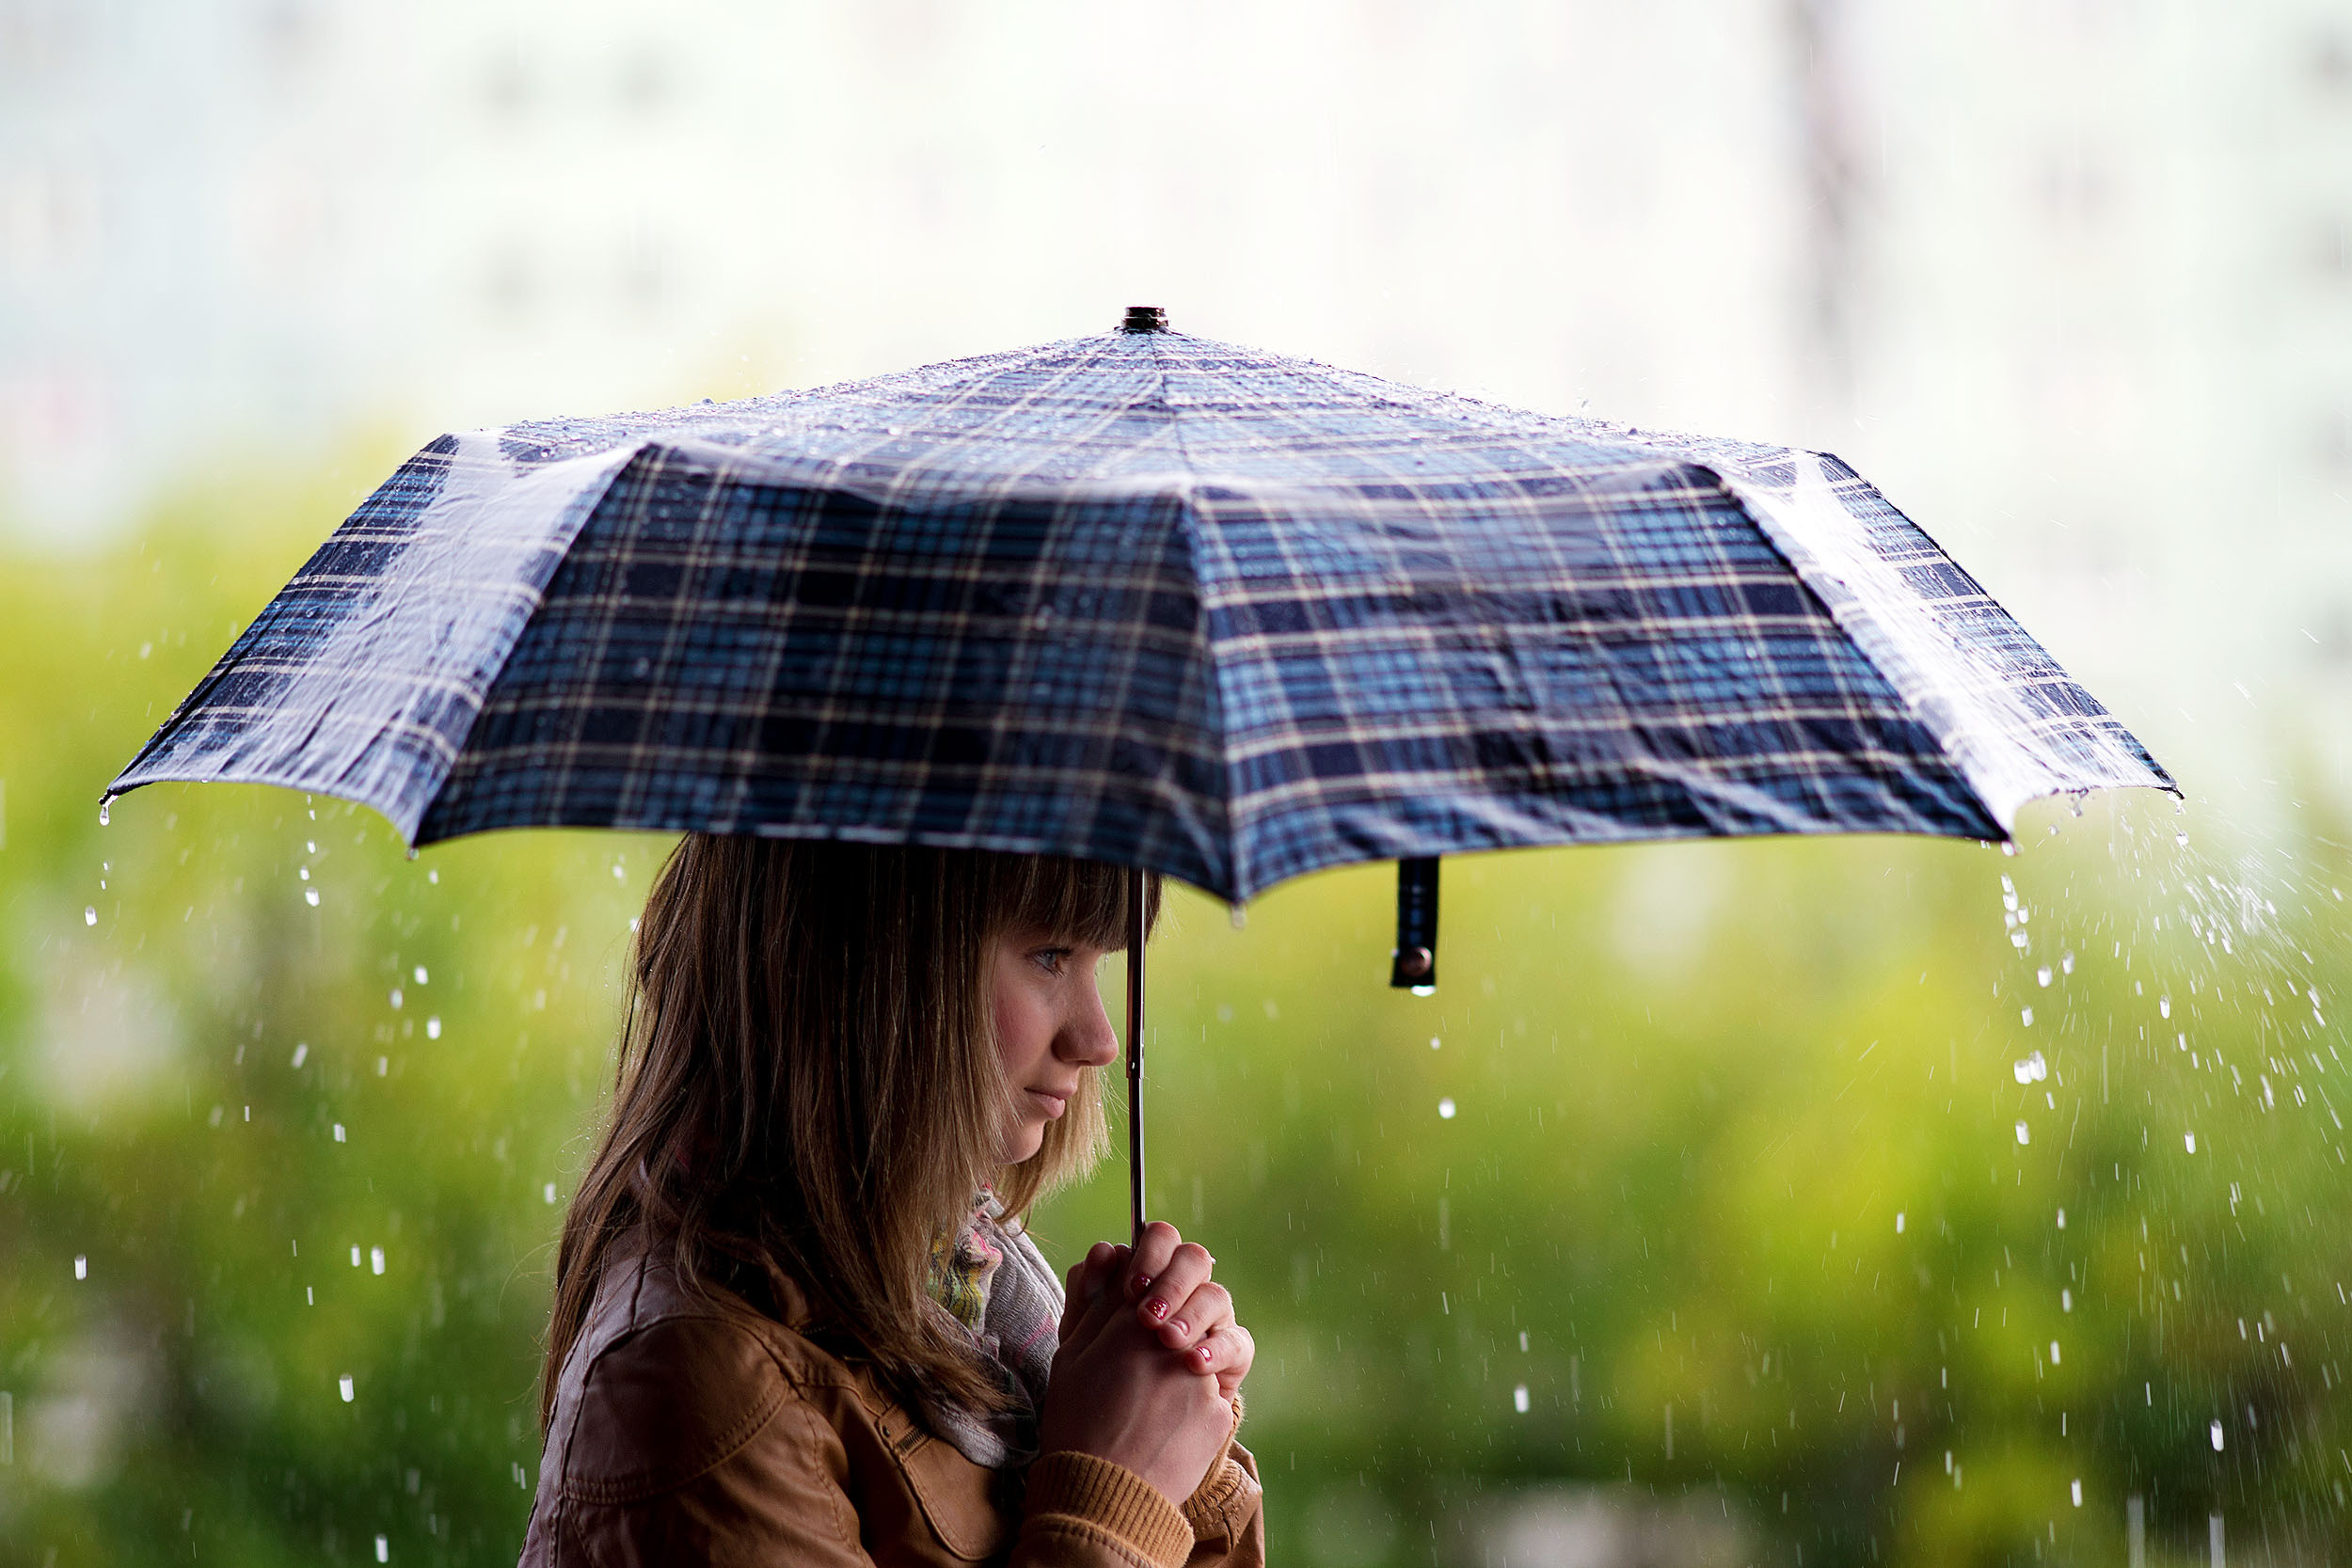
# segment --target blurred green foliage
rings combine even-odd
[[[1261,1343],[1247,1434],[1263,1465],[1278,1560],[1330,1568],[1481,1561],[1483,1528],[1526,1487],[1580,1481],[1606,1499],[1706,1501],[1745,1543],[1738,1560],[1798,1563],[2125,1561],[2127,1498],[2143,1498],[2151,1559],[2201,1561],[2217,1512],[2241,1562],[2346,1556],[2346,1160],[2337,997],[2352,967],[2340,893],[2352,872],[2323,824],[2291,846],[2227,855],[2178,844],[2170,801],[2140,797],[2028,814],[2026,853],[1890,840],[1680,845],[1450,860],[1440,991],[1423,1000],[1384,987],[1392,884],[1383,867],[1316,876],[1265,897],[1238,929],[1221,906],[1186,895],[1154,951],[1151,1206],[1210,1244]],[[609,1071],[628,925],[665,844],[627,834],[503,833],[406,857],[383,822],[338,802],[242,788],[145,790],[97,821],[99,789],[352,499],[333,485],[199,495],[125,543],[80,557],[11,560],[0,595],[0,1562],[499,1562],[516,1551],[539,1455],[532,1396],[552,1242]],[[1118,1165],[1041,1213],[1039,1234],[1060,1262],[1123,1223]]]

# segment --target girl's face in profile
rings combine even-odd
[[[1076,1088],[1081,1068],[1104,1066],[1118,1058],[1118,1041],[1098,989],[1098,968],[1106,949],[1070,942],[1040,929],[1007,930],[993,942],[989,966],[992,1006],[998,1054],[1012,1093],[1002,1153],[1003,1164],[1014,1164],[1039,1152],[1047,1122],[1061,1117]]]

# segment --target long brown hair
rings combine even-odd
[[[1095,1163],[1108,1144],[1097,1072],[1091,1068],[1036,1156],[1001,1169],[1002,1109],[1011,1095],[994,1050],[986,966],[992,939],[1010,927],[1036,927],[1061,941],[1106,948],[1124,945],[1129,871],[1094,863],[977,851],[689,834],[656,879],[637,934],[612,1116],[564,1225],[541,1398],[542,1425],[550,1418],[559,1378],[616,1246],[635,1239],[664,1250],[690,1290],[717,1282],[774,1302],[788,1280],[902,1399],[925,1385],[980,1409],[1001,1402],[999,1386],[925,1289],[931,1243],[953,1227],[985,1181],[1013,1215]],[[1159,886],[1152,877],[1147,909],[1156,916]]]

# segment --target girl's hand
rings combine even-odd
[[[1201,1375],[1185,1354],[1173,1354],[1158,1330],[1140,1320],[1119,1284],[1128,1249],[1100,1243],[1070,1274],[1068,1300],[1039,1433],[1041,1451],[1084,1451],[1120,1465],[1140,1476],[1179,1507],[1195,1492],[1224,1451],[1234,1423],[1232,1408],[1215,1378]]]
[[[1215,1259],[1200,1244],[1183,1242],[1175,1227],[1161,1221],[1146,1225],[1139,1245],[1124,1259],[1124,1291],[1134,1303],[1138,1323],[1155,1331],[1162,1344],[1184,1356],[1186,1365],[1197,1373],[1216,1376],[1220,1396],[1230,1401],[1240,1387],[1254,1359],[1254,1339],[1236,1321],[1230,1293],[1209,1278]]]

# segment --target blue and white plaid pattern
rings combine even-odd
[[[1330,863],[1509,847],[1711,834],[1881,831],[2002,837],[2023,800],[2051,792],[2171,784],[2143,748],[1923,534],[1835,458],[1532,415],[1174,333],[1120,332],[772,398],[447,436],[414,457],[319,550],[112,786],[218,778],[277,784],[367,802],[419,844],[492,828],[558,824],[837,837],[1059,853],[1153,867],[1232,900]]]

